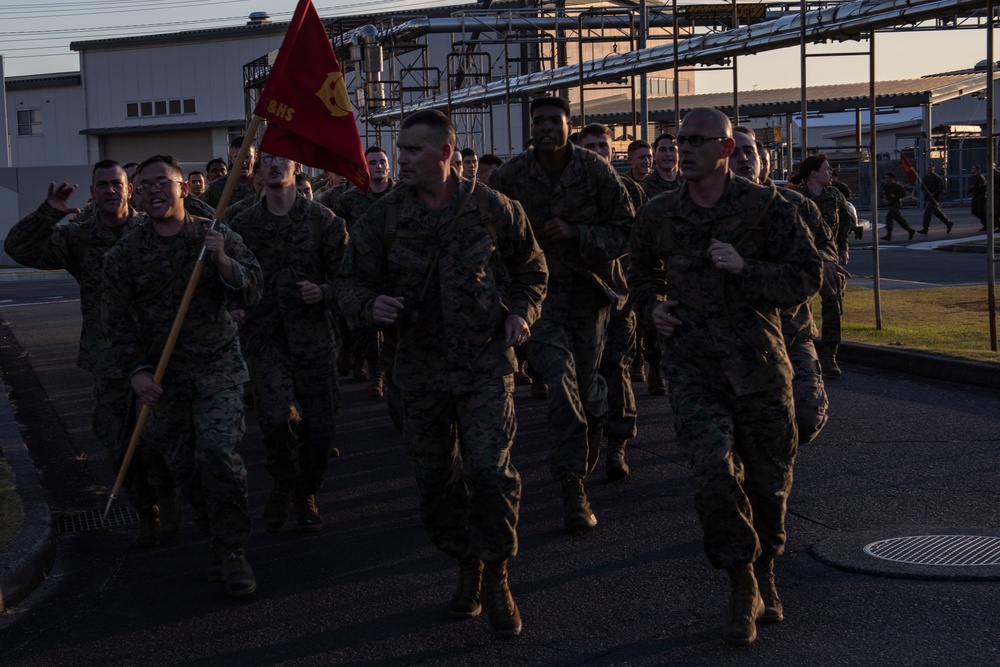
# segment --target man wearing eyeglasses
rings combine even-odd
[[[104,322],[101,315],[103,255],[127,232],[144,223],[144,217],[129,205],[132,189],[124,169],[116,161],[104,160],[94,164],[90,192],[92,203],[83,212],[68,202],[79,186],[50,183],[46,200],[33,212],[12,227],[5,242],[5,250],[17,263],[43,270],[66,270],[79,282],[82,324],[77,365],[93,375],[93,394],[92,429],[104,447],[117,473],[130,437],[134,410],[133,392],[127,376],[119,372],[113,360]],[[181,517],[176,488],[165,461],[153,448],[142,446],[137,452],[125,488],[140,520],[136,543],[140,547],[158,546],[161,534],[173,536],[181,529]],[[69,222],[60,222],[68,215],[75,215]]]
[[[358,324],[352,327],[343,315],[338,315],[338,328],[340,335],[341,349],[337,352],[342,358],[342,363],[352,365],[355,381],[368,380],[368,396],[373,399],[382,398],[384,389],[384,376],[380,360],[381,337],[376,329]],[[336,200],[334,210],[347,223],[349,233],[355,222],[361,218],[371,205],[391,189],[394,184],[390,176],[388,156],[379,145],[366,148],[365,156],[370,176],[370,185],[367,194],[356,186],[352,186]],[[364,366],[366,362],[368,366],[366,375]],[[343,359],[344,355],[351,359]]]
[[[264,509],[265,530],[278,533],[286,523],[290,504],[294,510],[298,532],[317,532],[325,525],[314,498],[323,484],[339,406],[339,393],[333,367],[335,347],[331,309],[334,302],[333,280],[341,262],[347,237],[344,221],[323,206],[297,193],[295,179],[301,165],[285,158],[265,153],[258,161],[263,184],[261,199],[238,215],[231,225],[260,263],[264,278],[261,300],[256,303],[240,304],[231,314],[241,327],[242,348],[250,363],[255,407],[267,455],[266,469],[275,482]]]
[[[679,443],[689,458],[697,486],[695,504],[703,529],[705,551],[712,565],[729,573],[732,597],[724,616],[723,640],[731,645],[746,645],[756,640],[756,623],[766,612],[753,565],[770,562],[785,549],[784,517],[797,441],[791,384],[792,371],[781,334],[779,308],[796,306],[818,291],[822,263],[796,208],[772,190],[732,176],[727,161],[734,148],[730,120],[713,108],[697,108],[686,115],[677,137],[684,185],[649,202],[637,215],[630,244],[631,285],[637,308],[643,309],[664,337],[663,371],[666,375]],[[739,479],[733,457],[741,460],[746,477]]]
[[[230,298],[252,305],[259,299],[262,276],[259,265],[238,234],[223,225],[217,230],[210,229],[210,221],[185,214],[183,199],[188,190],[180,166],[173,157],[157,155],[143,162],[137,174],[137,193],[150,222],[129,232],[105,257],[102,303],[106,330],[117,367],[129,378],[135,395],[152,409],[143,436],[162,448],[178,483],[196,512],[196,524],[211,536],[208,581],[225,581],[227,594],[236,597],[252,594],[257,584],[243,546],[252,531],[247,501],[246,467],[236,449],[244,434],[243,385],[250,378],[240,347],[237,327],[226,307]],[[205,263],[162,383],[155,383],[153,375],[190,275],[204,246]]]
[[[256,153],[255,145],[251,144],[247,155],[239,169],[239,176],[237,182],[228,203],[234,203],[256,194],[253,183],[253,170]],[[202,199],[213,208],[217,208],[226,185],[227,178],[218,178],[211,181],[207,190],[202,194]],[[242,147],[243,137],[237,137],[231,143],[230,160],[235,160],[238,156],[239,149]],[[235,155],[232,149],[234,145],[236,150]]]
[[[540,97],[530,103],[532,147],[501,166],[492,179],[493,188],[522,203],[546,257],[550,273],[548,295],[527,347],[531,367],[548,386],[548,436],[550,448],[550,473],[561,485],[565,530],[575,533],[593,530],[598,523],[584,489],[584,479],[598,461],[608,409],[607,386],[598,371],[611,309],[623,306],[628,295],[620,260],[627,250],[629,229],[634,212],[630,199],[615,170],[595,154],[569,143],[570,111],[567,100],[557,97]]]

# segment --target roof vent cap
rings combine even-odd
[[[271,24],[270,16],[266,11],[258,11],[250,14],[247,26]]]

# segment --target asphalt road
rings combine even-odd
[[[872,538],[940,533],[1000,536],[996,491],[1000,433],[1000,394],[956,385],[924,382],[847,366],[844,377],[829,384],[832,419],[819,440],[800,451],[790,505],[788,553],[778,563],[778,581],[786,609],[786,622],[761,628],[759,641],[747,650],[731,650],[720,641],[721,615],[727,593],[726,576],[710,568],[702,553],[688,466],[676,448],[667,400],[639,392],[640,433],[628,451],[633,474],[627,482],[611,486],[598,474],[587,486],[600,523],[594,535],[582,538],[563,535],[558,487],[547,472],[543,405],[518,388],[519,435],[512,456],[524,479],[519,556],[511,562],[511,585],[524,617],[525,633],[513,642],[492,639],[485,619],[453,621],[445,610],[456,579],[453,564],[430,545],[420,526],[412,474],[382,404],[365,399],[363,385],[345,381],[338,435],[341,458],[333,460],[319,503],[328,523],[320,534],[254,534],[248,549],[260,586],[251,600],[228,600],[220,585],[202,581],[208,547],[189,519],[178,539],[157,549],[139,550],[132,545],[135,525],[61,535],[53,574],[29,599],[0,619],[0,664],[10,667],[80,665],[577,665],[872,665],[988,665],[1000,663],[995,630],[999,567],[978,569],[981,581],[964,581],[962,568],[940,568],[929,578],[866,575],[862,546]],[[0,306],[6,343],[0,358],[14,407],[56,512],[101,510],[114,475],[89,429],[89,378],[73,366],[79,322],[77,303]],[[270,488],[252,415],[242,451],[250,469],[250,507],[258,517]]]

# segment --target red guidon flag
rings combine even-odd
[[[370,177],[342,71],[322,22],[310,0],[299,1],[253,114],[268,120],[268,126],[261,143],[261,151],[289,158],[310,166],[340,173],[364,191],[368,190]]]
[[[917,174],[911,163],[910,163],[905,154],[900,153],[900,164],[902,169],[907,176],[910,182],[915,182],[917,178]]]

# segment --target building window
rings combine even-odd
[[[190,115],[196,113],[196,101],[192,98],[182,99],[158,100],[126,103],[126,118],[134,118],[156,116]]]
[[[18,136],[31,136],[42,135],[42,109],[30,109],[28,110],[17,110]]]

